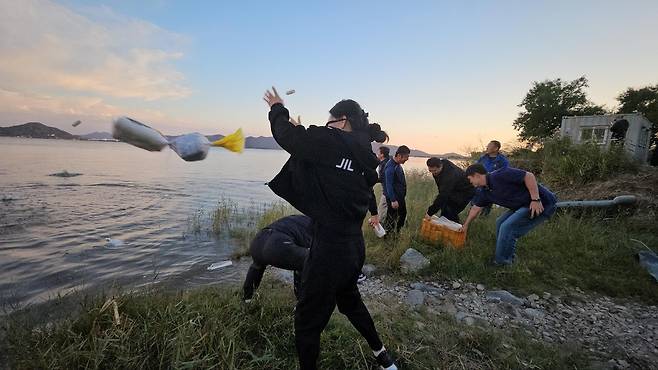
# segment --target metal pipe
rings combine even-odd
[[[636,201],[636,197],[633,195],[622,195],[618,196],[611,200],[594,200],[572,201],[567,201],[559,202],[555,205],[559,208],[567,208],[572,207],[576,208],[589,207],[607,207],[625,205],[633,205]]]

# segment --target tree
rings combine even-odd
[[[519,131],[519,138],[534,144],[540,144],[545,139],[553,136],[558,132],[563,116],[604,114],[606,110],[601,106],[594,105],[587,97],[584,88],[588,87],[588,82],[585,75],[575,80],[568,82],[558,79],[540,82],[534,81],[532,87],[523,100],[518,106],[524,109],[518,116],[513,123],[514,128]]]

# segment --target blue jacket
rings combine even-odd
[[[390,202],[399,201],[403,201],[406,196],[406,181],[404,172],[402,168],[394,159],[390,159],[385,166],[385,180],[382,184],[384,188],[384,193]]]
[[[473,200],[473,204],[479,207],[485,207],[489,206],[493,203],[512,210],[516,210],[523,207],[529,207],[531,201],[530,194],[524,182],[526,171],[514,168],[507,167],[488,174],[486,175],[487,183],[486,187],[479,187]],[[545,209],[557,202],[556,196],[543,185],[538,184],[539,195]],[[553,206],[553,213],[555,209]]]
[[[482,164],[489,173],[500,169],[509,167],[509,161],[504,155],[500,154],[493,158],[486,154],[484,155],[476,162]]]

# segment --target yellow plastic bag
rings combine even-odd
[[[212,146],[218,146],[234,152],[242,153],[244,149],[245,143],[245,138],[240,127],[235,133],[228,135],[223,138],[211,143]]]

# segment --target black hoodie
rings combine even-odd
[[[360,234],[363,220],[373,198],[372,187],[377,181],[376,168],[379,162],[371,149],[369,135],[365,132],[348,132],[327,127],[311,126],[307,129],[300,125],[296,126],[289,122],[289,111],[281,104],[274,104],[269,114],[272,133],[278,144],[292,155],[281,170],[269,184],[270,188],[302,213],[310,217],[324,229],[333,233],[348,235]]]

